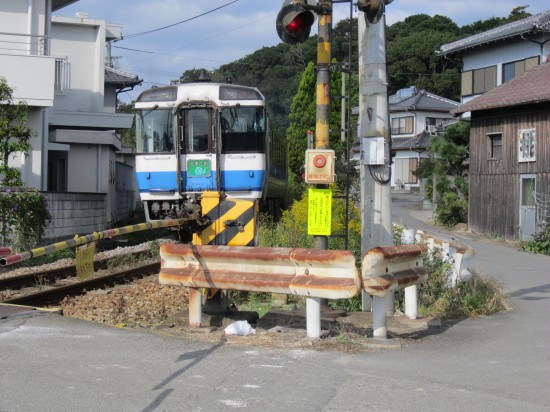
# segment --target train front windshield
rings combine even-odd
[[[265,153],[265,115],[263,107],[231,107],[222,109],[221,114],[222,144],[222,153],[235,153],[254,152]]]
[[[137,113],[136,118],[136,149],[138,153],[153,153],[174,152],[173,135],[173,115],[171,109],[160,109],[156,108],[151,110],[144,110]]]

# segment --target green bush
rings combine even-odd
[[[550,223],[542,226],[538,232],[534,236],[532,241],[522,242],[521,246],[524,251],[532,252],[539,254],[550,255]]]
[[[16,250],[26,250],[31,249],[37,245],[41,237],[44,233],[44,228],[51,218],[47,208],[47,199],[41,194],[35,191],[18,187],[0,187],[0,242],[6,246],[10,246]]]

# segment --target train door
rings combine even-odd
[[[217,174],[218,169],[217,164],[215,131],[215,123],[213,117],[213,109],[206,107],[183,108],[180,113],[180,166],[182,183],[181,188],[182,192],[202,192],[208,190],[215,191],[219,190]]]

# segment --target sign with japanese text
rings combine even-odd
[[[332,189],[320,189],[310,188],[308,192],[308,235],[330,236],[331,232]]]
[[[95,252],[95,242],[93,242],[88,244],[76,247],[76,266],[77,276],[80,280],[84,280],[94,274],[94,267],[93,263]]]
[[[198,177],[211,177],[211,163],[209,159],[189,159],[187,162],[187,174],[189,178]]]

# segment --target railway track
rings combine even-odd
[[[130,269],[121,270],[98,276],[97,275],[90,279],[78,281],[76,277],[76,266],[71,266],[43,272],[25,275],[10,278],[0,279],[0,297],[2,292],[28,287],[38,286],[42,288],[47,287],[46,290],[34,291],[23,295],[0,300],[3,303],[37,306],[55,305],[62,301],[66,296],[76,296],[81,294],[86,291],[111,287],[117,284],[125,283],[137,278],[139,278],[160,272],[160,262],[146,263]],[[95,262],[94,266],[97,270],[107,267],[107,260]],[[56,285],[58,281],[64,279],[70,280],[70,284]],[[45,286],[44,284],[54,282]]]

